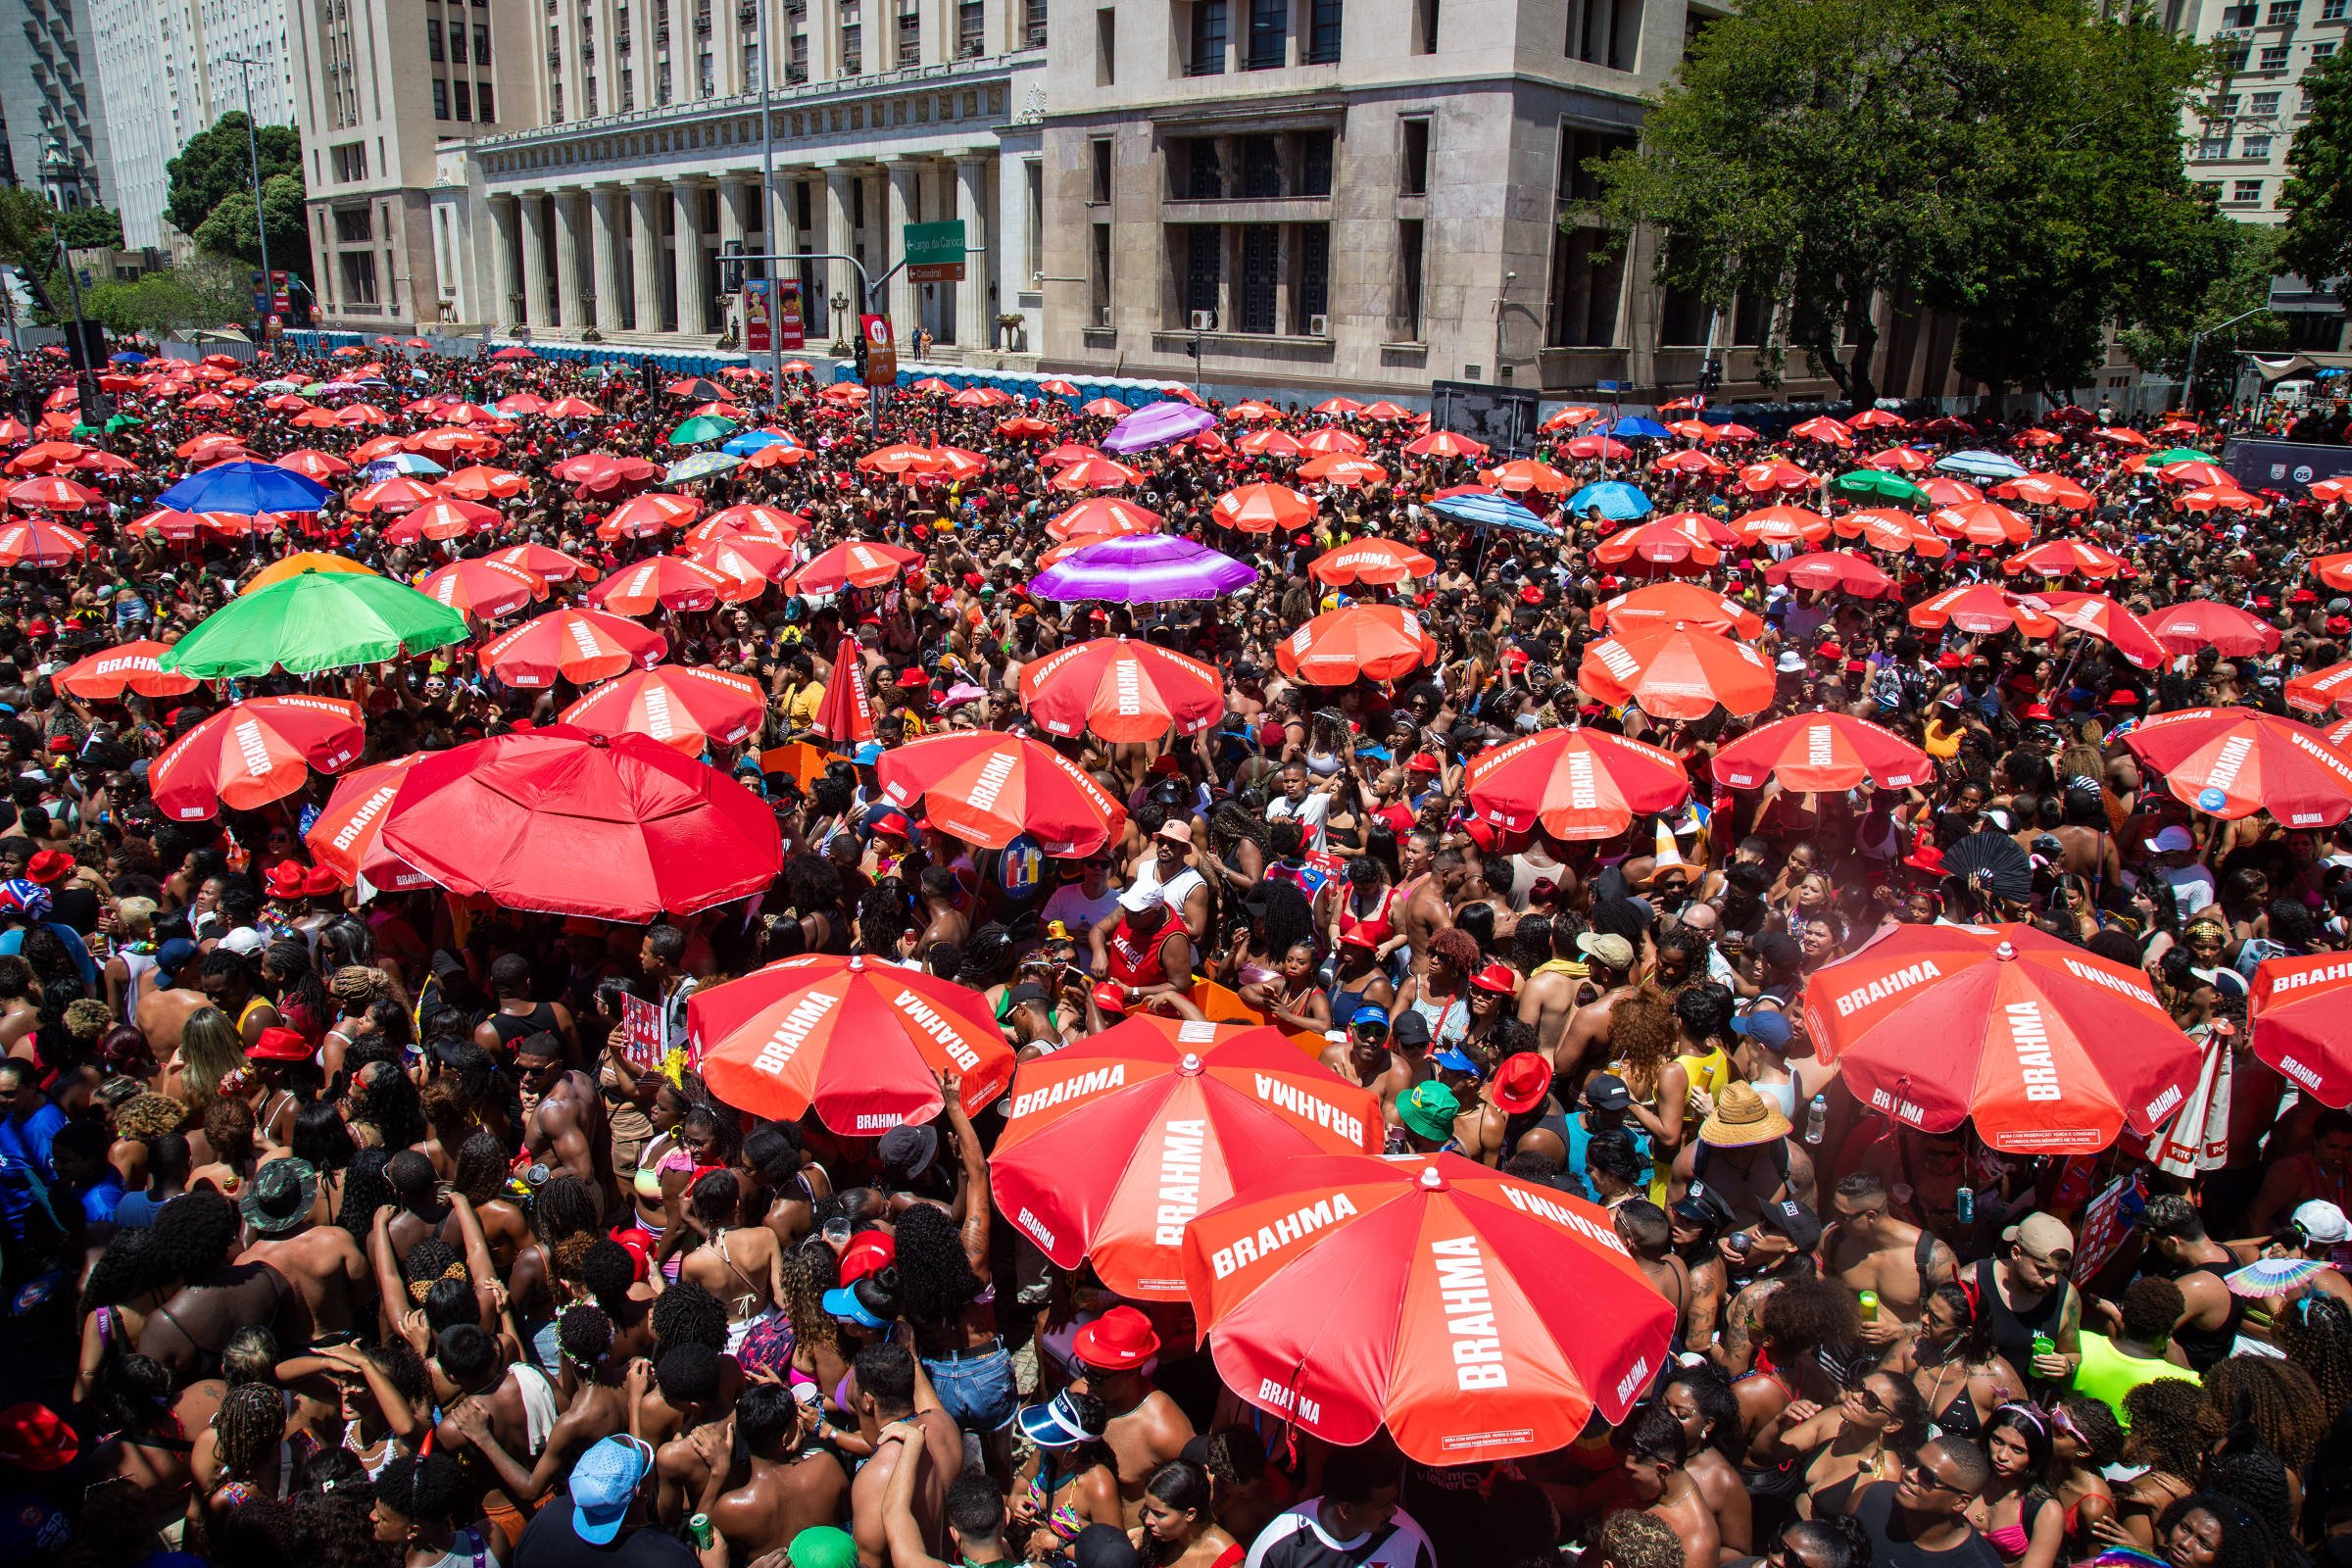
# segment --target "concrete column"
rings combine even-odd
[[[556,224],[556,314],[562,325],[575,330],[587,323],[582,303],[581,270],[583,223],[578,190],[560,189],[554,193]]]
[[[618,330],[624,318],[620,254],[622,242],[618,191],[611,187],[598,187],[589,192],[593,219],[591,245],[595,323],[604,334]]]
[[[518,215],[516,204],[511,200],[493,199],[488,203],[495,227],[494,248],[494,286],[492,297],[483,302],[482,320],[494,323],[513,320],[510,293],[514,289],[519,255]],[[329,253],[325,271],[330,279],[334,278],[333,255]],[[333,287],[330,282],[330,310]]]
[[[825,249],[846,256],[854,255],[856,238],[851,222],[853,208],[852,186],[858,172],[840,164],[825,168]],[[855,269],[845,262],[827,263],[827,296],[838,294],[852,301],[852,315],[861,309]],[[844,336],[843,325],[831,322],[828,313],[828,325],[834,337]]]
[[[663,261],[659,210],[660,186],[652,181],[631,185],[631,243],[634,288],[633,331],[642,333],[662,331],[662,316],[660,270]]]
[[[987,220],[987,170],[995,155],[976,152],[956,157],[957,215],[965,223],[965,280],[956,286],[956,341],[967,354],[993,348],[988,295],[990,224]]]
[[[548,255],[547,216],[542,198],[535,193],[520,199],[524,308],[524,318],[536,329],[543,329],[553,324],[550,308],[547,263]]]
[[[718,181],[719,253],[723,258],[731,245],[747,249],[747,189],[740,177],[731,175]],[[730,297],[721,301],[722,315],[729,321],[734,321],[737,299]]]
[[[708,331],[709,283],[706,276],[700,221],[700,197],[704,186],[698,181],[680,180],[672,185],[676,247],[673,263],[675,267],[678,330],[682,333],[703,333]]]
[[[916,184],[924,166],[917,162],[901,160],[886,165],[887,186],[886,227],[874,259],[881,267],[868,267],[869,273],[894,265],[901,253],[905,225],[912,221],[917,203]],[[902,353],[910,355],[912,339],[920,321],[918,289],[902,268],[889,284],[889,317]]]

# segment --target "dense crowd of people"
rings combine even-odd
[[[64,476],[99,500],[46,515],[87,535],[69,560],[9,545],[0,606],[0,1219],[12,1397],[0,1415],[0,1532],[12,1561],[112,1568],[558,1568],[588,1563],[884,1568],[1065,1561],[1081,1568],[2050,1568],[2061,1561],[2279,1568],[2352,1557],[2351,1119],[2254,1054],[2248,993],[2261,963],[2352,947],[2352,833],[2260,811],[2224,818],[2166,788],[2125,742],[2155,715],[2209,707],[2285,712],[2285,687],[2344,656],[2352,612],[2313,564],[2350,532],[2334,503],[2183,489],[2148,454],[2172,441],[2098,413],[1727,433],[1697,425],[1619,451],[1565,416],[1507,480],[1538,525],[1469,527],[1446,506],[1483,473],[1399,410],[1210,405],[1215,431],[1136,454],[1104,489],[1255,571],[1238,593],[1148,605],[1032,592],[1112,414],[1048,394],[995,407],[906,389],[873,410],[808,381],[675,389],[537,359],[457,361],[390,346],[170,373],[124,362],[111,429],[76,436],[63,363],[54,430],[13,430],[11,476]],[[1193,1301],[1112,1289],[1095,1261],[1060,1267],[997,1201],[990,1165],[1025,1080],[1058,1053],[1156,1017],[1260,1025],[1379,1114],[1367,1142],[1410,1162],[1469,1160],[1584,1217],[1666,1303],[1671,1339],[1620,1405],[1563,1447],[1477,1464],[1320,1439],[1258,1389],[1227,1386]],[[706,610],[648,612],[671,663],[751,677],[767,699],[756,730],[698,754],[772,806],[783,856],[762,892],[643,926],[357,882],[314,842],[336,779],[199,820],[157,809],[147,779],[165,749],[228,701],[297,691],[356,699],[367,714],[364,765],[557,724],[582,685],[509,683],[484,646],[678,539],[607,519],[644,492],[788,514],[773,576]],[[1910,927],[1997,920],[2130,970],[2215,1065],[2186,1125],[2070,1155],[2000,1152],[1963,1122],[1931,1132],[1876,1109],[1813,1039],[1809,977]],[[777,960],[810,956],[904,967],[968,990],[1020,1062],[1007,1095],[973,1106],[943,1071],[936,1118],[855,1129],[726,1102],[707,1082],[688,1004]],[[1996,634],[1915,624],[1908,608],[1962,583],[2043,584],[2001,568],[2026,538],[1866,538],[1884,591],[1781,581],[1788,557],[1834,543],[1738,524],[1788,499],[1834,523],[1886,502],[1837,475],[1909,475],[1971,449],[2015,454],[2085,495],[2013,504],[2029,529],[2122,558],[2094,582],[2132,612],[2207,600],[2249,612],[2268,646],[2134,662],[2100,633],[2024,616]],[[388,663],[95,700],[65,688],[76,661],[140,638],[172,645],[292,552],[330,552],[400,581],[519,545],[548,592],[458,642]],[[1099,847],[976,846],[876,781],[892,750],[957,730],[1014,730],[1075,761],[1116,805]],[[1593,837],[1496,821],[1470,799],[1483,753],[1565,726],[1648,742],[1688,771],[1690,797]],[[1714,592],[1770,695],[1664,717],[1587,675],[1618,595],[1674,580]],[[1214,717],[1116,742],[1034,721],[1021,676],[1055,651],[1102,637],[1157,645],[1214,672]],[[1760,725],[1810,712],[1867,718],[1934,760],[1903,787],[1734,787],[1711,760]],[[318,513],[165,527],[156,498],[216,461],[302,455],[335,493]],[[1285,673],[1320,614],[1367,603],[1408,607],[1433,653],[1405,673],[1315,686]],[[402,533],[415,502],[353,507],[402,451],[497,470],[489,521],[450,539]],[[785,453],[663,486],[672,427],[695,412],[786,434]],[[903,547],[907,564],[875,587],[801,592],[793,568],[848,540]],[[1632,480],[1694,548],[1625,555],[1622,502],[1569,496],[1597,479]],[[1318,559],[1377,538],[1427,558],[1389,585],[1325,581]],[[1297,515],[1236,528],[1216,502],[1250,482],[1296,483]],[[874,707],[869,738],[819,733],[830,691],[855,674]],[[1295,482],[1300,464],[1351,446],[1377,469]],[[897,445],[956,449],[957,465],[861,463]],[[573,481],[585,454],[651,460]]]

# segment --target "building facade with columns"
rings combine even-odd
[[[837,312],[858,313],[860,275],[878,282],[897,262],[905,224],[961,219],[967,247],[964,282],[915,284],[899,271],[876,295],[906,343],[920,329],[957,358],[994,361],[1033,351],[1043,329],[1039,260],[1045,13],[1038,0],[758,0],[730,7],[693,0],[548,2],[530,68],[539,111],[529,126],[441,144],[431,209],[442,321],[556,339],[699,346],[740,339],[739,300],[722,289],[727,255],[806,257],[774,268],[800,280],[811,347],[841,338]]]

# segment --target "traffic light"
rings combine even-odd
[[[662,392],[659,369],[650,356],[641,358],[640,367],[641,380],[646,398],[658,402]]]
[[[724,244],[720,268],[720,288],[722,293],[733,294],[741,291],[745,268],[740,258],[744,250],[744,242],[732,239]]]
[[[860,329],[854,335],[853,342],[854,362],[858,381],[862,383],[865,379],[868,368],[868,347],[865,333]]]
[[[1719,362],[1709,360],[1699,368],[1695,388],[1697,400],[1702,406],[1711,401],[1722,380],[1722,368]]]

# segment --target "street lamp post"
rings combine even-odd
[[[273,305],[275,293],[267,241],[267,224],[258,156],[258,140],[252,103],[249,73],[251,68],[264,63],[244,56],[229,56],[226,60],[239,66],[246,111],[251,175],[257,211],[257,229],[263,277],[263,296],[267,304]],[[256,324],[267,342],[267,318],[270,312],[266,310],[262,313],[264,319]]]
[[[2265,306],[2246,311],[2211,327],[2199,329],[2192,334],[2192,340],[2184,376],[2182,401],[2184,412],[2194,413],[2194,374],[2202,337],[2208,332],[2217,332],[2252,316],[2265,313],[2268,309],[2267,302]]]

